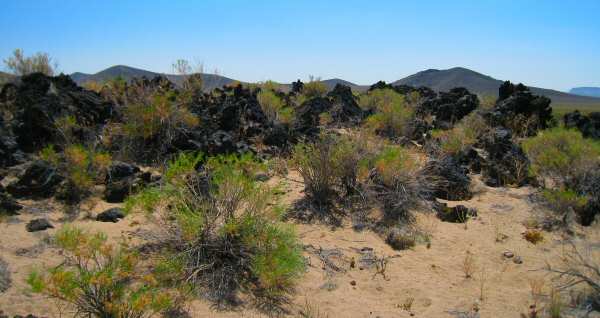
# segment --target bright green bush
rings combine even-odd
[[[165,173],[165,184],[158,188],[144,191],[130,198],[126,205],[128,211],[140,211],[151,212],[167,226],[169,241],[176,245],[175,250],[185,251],[172,256],[182,260],[185,274],[181,279],[190,282],[216,300],[223,301],[228,299],[239,290],[249,291],[258,296],[276,298],[285,296],[301,273],[304,266],[300,245],[292,229],[279,222],[282,210],[273,201],[273,192],[266,184],[256,181],[256,174],[264,170],[265,166],[250,155],[212,157],[204,159],[198,155],[184,153],[170,163]]]
[[[55,235],[55,242],[62,251],[65,261],[56,267],[30,272],[27,282],[33,292],[42,294],[68,304],[74,308],[77,316],[105,318],[128,318],[149,317],[173,306],[173,295],[168,291],[160,287],[153,273],[144,270],[140,263],[140,256],[125,246],[115,246],[108,243],[106,235],[102,233],[88,233],[77,228],[66,225]]]
[[[373,166],[381,182],[388,187],[394,187],[399,178],[413,174],[417,169],[417,164],[416,159],[412,157],[408,150],[404,148],[396,146],[388,146],[381,151],[374,159]]]
[[[573,130],[569,130],[562,128],[555,128],[547,130],[540,131],[538,135],[527,139],[522,142],[522,146],[524,150],[531,162],[530,173],[541,178],[550,178],[557,182],[562,183],[581,173],[593,168],[599,162],[600,150],[600,144],[590,139],[584,139],[580,132]]]
[[[378,89],[372,91],[367,94],[361,96],[359,103],[363,109],[374,111],[375,113],[367,118],[365,124],[366,128],[373,130],[379,134],[391,137],[400,136],[406,132],[408,122],[415,112],[408,104],[404,96],[391,89]]]

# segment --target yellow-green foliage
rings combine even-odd
[[[274,91],[263,88],[257,95],[258,101],[263,111],[269,120],[274,121],[278,121],[284,123],[289,123],[293,120],[294,112],[293,108],[285,106],[284,102],[276,95]]]
[[[60,161],[60,157],[58,153],[56,151],[54,147],[54,145],[50,144],[43,148],[40,152],[40,158],[45,161],[53,165],[53,166],[57,166],[58,165]]]
[[[361,96],[360,101],[360,105],[365,109],[373,110],[376,112],[366,119],[366,127],[381,134],[389,136],[399,136],[403,134],[408,121],[413,115],[414,111],[408,104],[404,96],[390,89],[378,89],[372,91],[367,94]]]
[[[306,96],[308,98],[322,97],[327,93],[328,89],[326,85],[318,78],[311,78],[309,82],[304,84],[302,91],[302,94]]]
[[[268,80],[263,83],[260,83],[259,86],[262,90],[276,91],[280,90],[281,86],[280,84],[276,82],[271,80]]]
[[[467,147],[473,145],[476,141],[477,137],[473,131],[463,126],[458,125],[449,130],[435,130],[431,132],[433,138],[439,140],[440,144],[440,149],[443,154],[448,155],[455,155],[459,153]]]
[[[561,182],[580,173],[592,168],[599,162],[600,150],[600,144],[592,140],[583,138],[580,132],[573,130],[569,130],[562,128],[555,128],[542,131],[535,137],[529,138],[523,141],[522,146],[531,162],[530,172],[534,175],[543,178],[551,178]]]
[[[383,184],[388,187],[394,187],[396,182],[400,179],[412,174],[416,171],[418,167],[416,159],[412,157],[410,153],[407,149],[397,146],[388,146],[381,151],[373,160],[373,166]]]
[[[41,159],[46,161],[55,167],[66,177],[69,187],[67,195],[75,199],[93,187],[96,181],[104,177],[107,169],[111,163],[111,158],[110,154],[93,150],[78,144],[73,144],[65,147],[62,154],[58,154],[55,150],[53,145],[49,145],[42,149],[39,154]]]
[[[30,273],[27,282],[32,291],[71,305],[78,315],[93,317],[117,317],[121,318],[138,317],[149,317],[172,306],[173,300],[172,294],[161,288],[153,273],[142,268],[139,255],[129,249],[124,245],[118,246],[108,243],[106,234],[100,233],[89,233],[66,224],[56,235],[55,242],[62,251],[66,260],[58,266],[43,270],[37,270]]]
[[[95,81],[87,81],[81,86],[84,87],[86,89],[100,93],[102,90],[104,86],[103,84]]]
[[[56,119],[54,123],[56,128],[63,140],[64,144],[69,144],[74,143],[76,139],[74,135],[75,130],[81,127],[77,122],[76,118],[73,116],[67,116]]]
[[[479,96],[480,102],[480,107],[483,109],[490,110],[494,108],[496,103],[497,97],[496,97],[492,95],[481,95],[483,96]]]
[[[270,297],[278,297],[289,290],[301,273],[304,265],[301,249],[293,229],[279,222],[281,211],[273,202],[272,190],[266,184],[255,181],[255,175],[265,169],[265,165],[255,159],[252,155],[211,157],[204,159],[199,155],[183,153],[170,163],[165,175],[165,184],[159,188],[148,190],[130,198],[126,204],[127,211],[142,211],[161,214],[162,220],[168,224],[175,241],[182,245],[183,250],[195,252],[175,255],[174,258],[182,258],[191,281],[202,287],[213,289],[224,288],[221,282],[214,281],[222,278],[241,288],[253,291],[259,290],[261,294]],[[227,257],[233,259],[221,259],[224,248],[231,248],[245,252],[236,259],[237,251]],[[199,261],[195,256],[197,252],[206,256]],[[201,173],[196,168],[202,161]],[[230,265],[239,269],[230,272]]]
[[[64,165],[63,169],[66,171],[68,180],[70,181],[75,188],[85,190],[91,188],[96,180],[103,176],[111,162],[111,158],[108,153],[98,152],[88,149],[81,145],[69,145],[64,150]]]
[[[152,97],[150,103],[135,103],[127,106],[124,110],[124,132],[131,137],[140,137],[147,139],[154,137],[160,134],[167,138],[172,129],[181,128],[191,128],[197,126],[199,123],[198,117],[193,114],[185,107],[176,103],[174,91],[165,93],[155,93]]]

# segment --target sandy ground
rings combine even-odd
[[[286,307],[292,317],[309,307],[323,317],[476,317],[459,314],[472,312],[473,307],[478,308],[480,317],[519,317],[532,303],[530,280],[543,277],[550,287],[550,281],[540,269],[548,262],[552,262],[564,252],[564,245],[559,234],[544,232],[545,240],[535,245],[523,239],[524,222],[531,217],[536,207],[527,198],[533,190],[526,187],[517,189],[491,188],[479,185],[481,193],[471,200],[462,202],[448,202],[450,206],[461,204],[478,209],[479,216],[465,225],[442,222],[426,213],[417,213],[419,226],[432,234],[431,247],[421,244],[410,250],[396,251],[390,248],[381,237],[371,231],[355,232],[348,221],[338,228],[315,224],[297,224],[297,231],[304,245],[325,250],[335,249],[339,254],[334,263],[339,267],[337,271],[326,265],[313,253],[306,252],[309,265],[293,296],[291,304]],[[25,230],[26,221],[45,216],[59,229],[65,222],[61,206],[50,201],[21,201],[26,206],[20,215],[0,222],[0,256],[9,263],[13,286],[0,295],[0,309],[7,314],[32,314],[49,317],[61,317],[53,301],[27,292],[25,279],[32,268],[57,264],[61,259],[57,250],[43,243],[57,229],[52,229],[42,232],[30,233]],[[82,228],[104,231],[113,239],[132,237],[141,230],[152,230],[152,225],[142,216],[132,214],[116,224],[97,222],[88,217],[117,205],[100,202],[82,207],[83,212],[72,222]],[[216,311],[209,301],[198,299],[186,305],[191,317],[259,317],[266,316],[248,305],[233,311]],[[286,181],[284,202],[291,203],[303,196],[299,175],[291,174]],[[361,255],[370,249],[379,257],[387,257],[384,275],[377,274],[377,266],[361,266]],[[472,279],[465,278],[463,264],[468,250],[473,256],[476,269]],[[589,240],[598,240],[599,226],[594,226],[577,230]],[[523,264],[516,264],[502,255],[508,250],[523,259]],[[497,242],[496,237],[501,233],[507,237],[501,242]],[[61,316],[70,317],[70,313],[66,312]],[[483,284],[483,301],[480,296]],[[351,267],[352,259],[357,266]]]

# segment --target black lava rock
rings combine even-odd
[[[438,160],[434,160],[427,163],[423,170],[425,176],[429,177],[436,182],[432,182],[435,197],[447,200],[467,200],[471,198],[472,194],[470,190],[470,186],[471,180],[468,174],[468,170],[452,157],[445,157]]]
[[[486,153],[481,162],[481,166],[483,181],[489,186],[497,187],[509,184],[517,186],[522,186],[528,181],[527,177],[527,173],[529,165],[529,160],[520,146],[512,142],[510,130],[503,128],[497,128],[484,136],[479,140],[479,144]]]
[[[18,211],[22,209],[24,207],[18,203],[10,194],[4,192],[0,192],[0,214],[5,213],[3,214],[14,215],[18,215]]]
[[[106,184],[106,187],[104,193],[104,198],[106,202],[113,203],[118,203],[123,202],[130,193],[134,186],[133,178],[126,178],[121,180],[111,182]]]
[[[526,135],[535,135],[538,129],[544,129],[549,127],[552,122],[552,108],[550,107],[551,101],[548,97],[533,95],[528,88],[522,84],[515,85],[506,80],[499,89],[499,97],[492,112],[487,114],[487,118],[492,126],[497,126],[510,127],[510,123],[518,119],[522,120],[529,119],[531,121],[525,131]]]
[[[583,115],[578,111],[573,111],[575,112],[568,113],[564,115],[563,120],[565,127],[570,128],[575,128],[579,130],[585,138],[589,138],[600,139],[600,112],[593,112],[587,115]]]
[[[66,75],[60,75],[53,78],[40,73],[35,73],[21,77],[20,83],[12,87],[17,91],[8,98],[15,98],[9,101],[16,110],[13,127],[17,142],[22,150],[29,152],[35,152],[50,143],[55,143],[62,138],[56,127],[56,121],[67,116],[74,117],[80,128],[73,133],[82,141],[91,135],[94,126],[105,123],[111,116],[113,109],[112,105],[108,103],[98,94],[80,87]]]
[[[140,172],[140,168],[134,165],[127,163],[118,161],[114,161],[108,169],[106,179],[109,180],[121,180],[125,178],[130,177],[134,175],[139,172]]]
[[[29,222],[26,226],[26,230],[29,232],[43,231],[50,228],[54,228],[54,226],[46,219],[34,219]]]
[[[55,192],[57,187],[64,179],[57,171],[57,170],[46,162],[42,161],[35,161],[19,176],[18,180],[10,184],[6,188],[7,192],[18,198],[30,196],[32,197],[47,198],[52,196]]]
[[[435,117],[433,125],[437,128],[448,129],[455,123],[476,109],[479,105],[479,101],[477,95],[470,93],[466,88],[458,87],[446,92],[440,92],[439,94],[424,98],[417,108],[417,114],[421,117],[431,115]]]
[[[445,222],[458,223],[464,223],[470,218],[477,216],[477,211],[474,209],[470,209],[462,205],[458,205],[454,207],[449,207],[445,204],[439,204],[438,207],[437,215],[439,219]]]
[[[121,219],[125,217],[124,211],[120,208],[111,208],[97,215],[96,219],[97,221],[106,222],[111,222],[116,223]]]

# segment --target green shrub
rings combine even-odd
[[[298,143],[293,150],[293,161],[304,181],[305,188],[305,192],[310,199],[316,203],[322,205],[327,205],[335,195],[338,178],[338,167],[340,163],[335,157],[337,137],[327,134],[323,134],[315,143]]]
[[[392,137],[400,136],[406,133],[408,121],[412,118],[414,111],[408,104],[404,96],[390,89],[379,89],[371,91],[367,94],[361,96],[359,103],[363,109],[374,111],[375,113],[367,118],[365,124],[367,128],[385,136]]]
[[[453,156],[458,154],[464,150],[468,147],[473,145],[477,140],[477,136],[474,131],[462,126],[458,125],[449,130],[436,130],[432,131],[432,137],[438,140],[440,144],[440,150],[442,154],[447,155]]]
[[[209,157],[203,160],[204,165],[199,168],[202,156],[184,153],[170,163],[165,175],[165,184],[159,188],[144,191],[130,199],[126,205],[128,211],[139,211],[152,212],[166,227],[169,241],[176,245],[174,250],[182,251],[171,257],[182,260],[185,275],[181,280],[192,282],[194,286],[219,302],[232,299],[239,290],[245,290],[262,297],[277,299],[285,296],[301,273],[304,265],[300,246],[292,229],[279,223],[282,210],[276,205],[272,205],[273,192],[267,185],[256,181],[255,175],[266,168],[250,155]]]
[[[106,147],[114,150],[115,154],[130,160],[150,161],[159,159],[162,154],[166,153],[176,139],[184,133],[196,127],[200,124],[199,118],[189,110],[189,105],[193,92],[188,90],[176,91],[161,87],[146,87],[141,84],[120,86],[120,82],[115,82],[114,92],[110,93],[115,102],[119,104],[123,116],[122,120],[109,123],[104,129],[103,142]]]
[[[309,82],[305,83],[302,90],[302,95],[309,99],[311,98],[322,97],[327,93],[328,89],[326,85],[319,79],[321,78],[315,78],[311,76]]]
[[[553,209],[561,213],[562,214],[567,213],[569,209],[574,209],[572,210],[576,212],[585,207],[588,202],[588,197],[580,195],[576,192],[570,189],[561,189],[557,190],[549,189],[545,189],[541,192],[543,197]]]
[[[531,162],[530,173],[535,176],[542,178],[549,178],[561,184],[579,174],[593,168],[599,162],[600,150],[600,143],[583,138],[580,132],[561,128],[554,128],[548,130],[540,131],[536,137],[529,138],[523,141],[522,144],[524,150]]]
[[[161,288],[152,272],[148,272],[141,267],[139,255],[124,246],[114,246],[108,243],[106,235],[102,233],[88,233],[74,227],[66,225],[56,234],[55,241],[58,246],[62,250],[65,261],[56,267],[30,273],[27,282],[33,292],[42,294],[73,306],[77,316],[107,318],[148,317],[169,308],[173,305],[173,297],[169,292]]]
[[[52,165],[62,174],[66,177],[66,187],[59,193],[59,197],[70,202],[77,202],[89,193],[90,191],[97,182],[103,179],[111,162],[111,156],[107,153],[90,149],[78,144],[73,144],[65,147],[62,154],[56,152],[53,145],[49,145],[42,149],[39,154],[41,159],[46,161]]]
[[[374,159],[373,165],[378,177],[382,184],[388,187],[394,187],[398,179],[414,174],[417,168],[417,163],[415,159],[411,157],[409,151],[404,148],[395,146],[388,146],[383,149]]]
[[[294,109],[286,106],[279,96],[276,95],[274,91],[265,89],[263,89],[257,94],[257,98],[262,109],[265,114],[270,121],[275,121],[283,123],[291,123],[294,117]]]

